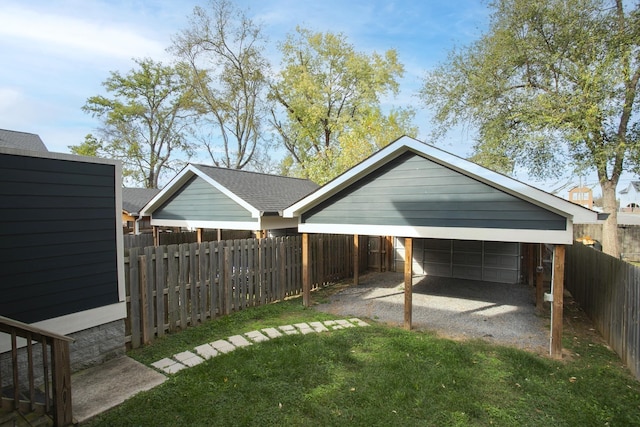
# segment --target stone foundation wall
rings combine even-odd
[[[116,321],[67,335],[75,339],[70,345],[70,353],[71,371],[74,372],[103,363],[106,361],[125,354],[125,333],[124,320]],[[11,351],[0,353],[0,376],[1,380],[0,389],[9,386],[13,381]],[[34,380],[37,387],[43,383],[42,358],[42,344],[38,342],[33,344],[33,361],[36,372]],[[28,362],[26,346],[18,349],[18,365],[19,381],[23,386],[28,384]]]

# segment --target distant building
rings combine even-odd
[[[587,187],[581,186],[583,187],[575,187],[569,190],[569,201],[583,206],[592,210],[593,206],[593,193],[591,189]]]
[[[0,147],[42,152],[48,152],[48,150],[40,137],[36,134],[10,130],[0,129]]]
[[[632,181],[623,189],[619,192],[620,210],[624,212],[640,212],[640,181]]]
[[[150,216],[140,216],[139,212],[148,202],[161,191],[158,189],[134,188],[122,188],[122,212],[123,232],[126,234],[139,234],[142,232],[151,232]]]

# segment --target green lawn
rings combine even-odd
[[[239,349],[173,375],[161,386],[138,395],[91,422],[92,426],[370,426],[465,426],[470,425],[525,426],[640,426],[640,386],[621,365],[617,356],[601,344],[566,334],[564,344],[573,355],[560,362],[511,348],[491,345],[482,341],[458,342],[439,338],[429,333],[389,327],[368,320],[372,326],[314,334],[287,336]],[[131,356],[145,364],[207,342],[252,330],[292,323],[333,319],[330,315],[301,307],[301,300],[292,300],[238,313],[165,338],[153,345],[131,352]]]

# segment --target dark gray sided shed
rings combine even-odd
[[[141,210],[140,216],[151,216],[151,226],[183,227],[199,229],[219,229],[255,231],[294,228],[298,225],[297,218],[283,218],[281,214],[283,209],[317,189],[318,185],[308,180],[194,164],[189,164]]]
[[[436,239],[442,241],[477,242],[516,243],[535,243],[562,246],[558,253],[563,259],[555,265],[564,265],[564,245],[573,243],[573,223],[597,223],[598,213],[495,172],[405,135],[308,196],[284,210],[284,217],[299,218],[298,230],[303,233],[326,233],[383,236],[393,236],[404,240],[404,259],[414,260],[405,264],[405,312],[405,326],[411,328],[411,278],[416,261],[413,253],[414,239]],[[562,297],[556,294],[563,286],[556,283],[554,294],[554,308],[562,307]],[[428,261],[421,264],[427,271]],[[554,279],[562,280],[558,272]]]
[[[0,147],[0,274],[0,315],[62,335],[70,334],[77,340],[71,347],[72,366],[82,367],[105,360],[125,351],[124,322],[126,314],[123,249],[121,226],[121,165],[119,161],[40,151],[31,151]],[[5,336],[0,336],[0,353],[11,347]],[[99,349],[95,343],[100,340]]]

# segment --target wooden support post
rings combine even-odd
[[[526,244],[527,250],[526,249],[527,259],[527,268],[528,280],[527,282],[529,286],[534,286],[534,280],[535,258],[535,248],[534,244]]]
[[[359,282],[359,236],[358,234],[354,234],[353,239],[353,250],[354,276],[353,280],[354,286],[358,286]]]
[[[197,243],[202,243],[203,239],[203,229],[201,228],[197,228],[196,231],[196,239]]]
[[[385,241],[383,236],[379,236],[378,239],[379,255],[378,259],[379,265],[379,272],[383,272],[384,270],[384,245]]]
[[[217,240],[219,243],[222,239],[221,238],[221,231],[222,231],[219,227],[217,230]]]
[[[542,243],[537,246],[537,261],[538,259],[536,274],[536,309],[541,312],[543,309],[544,289],[543,286],[544,271],[543,264],[543,252],[544,248]]]
[[[551,332],[550,353],[551,357],[558,359],[562,358],[562,343],[563,321],[563,304],[564,282],[565,254],[565,245],[555,245],[553,263],[552,288],[552,294],[553,298],[551,316]]]
[[[411,331],[412,325],[412,262],[413,258],[412,239],[407,237],[405,239],[405,253],[404,276],[404,328]]]
[[[385,257],[386,271],[395,271],[395,267],[393,265],[393,255],[394,251],[393,244],[393,236],[386,236],[385,241],[385,245],[386,255]]]
[[[159,231],[158,226],[153,226],[152,229],[153,236],[154,246],[159,246]]]

